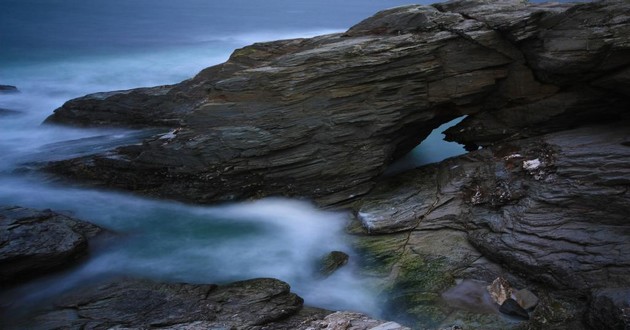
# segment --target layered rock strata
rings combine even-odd
[[[88,239],[92,238],[104,231],[95,225],[48,210],[43,211],[19,207],[0,207],[0,286],[6,285],[34,277],[48,274],[52,270],[58,269],[67,265],[86,255],[88,251]]]
[[[58,162],[47,168],[52,172],[93,184],[131,190],[148,195],[204,203],[271,195],[306,196],[326,205],[345,202],[369,191],[388,163],[413,148],[436,126],[464,114],[470,116],[448,136],[473,148],[507,138],[515,138],[563,129],[588,121],[623,117],[628,104],[628,65],[630,61],[630,6],[624,2],[609,1],[583,4],[531,4],[519,1],[474,2],[457,1],[430,6],[405,6],[381,12],[340,34],[256,44],[235,51],[226,63],[207,68],[191,79],[175,85],[93,94],[67,102],[45,122],[89,126],[163,127],[171,132],[145,140],[141,145],[121,147],[108,153]]]
[[[144,279],[120,278],[78,288],[55,298],[51,305],[41,306],[30,310],[22,307],[17,310],[7,309],[0,320],[0,325],[4,329],[143,329],[154,328],[180,330],[190,329],[243,330],[311,330],[325,328],[329,329],[380,330],[410,330],[398,323],[377,320],[360,313],[336,312],[303,306],[303,299],[291,292],[288,284],[276,279],[262,278],[236,282],[224,285],[206,284],[162,283]]]
[[[530,328],[583,328],[587,325],[618,324],[613,329],[623,329],[624,316],[630,302],[630,255],[624,252],[630,249],[630,130],[630,122],[593,126],[503,143],[402,174],[379,182],[376,189],[357,203],[357,215],[365,231],[377,236],[360,237],[359,244],[367,254],[367,267],[387,280],[383,287],[391,298],[392,318],[399,319],[406,317],[423,319],[428,327],[451,321],[452,304],[443,304],[441,293],[456,285],[458,279],[476,280],[488,283],[498,276],[506,276],[520,287],[534,287],[543,298],[533,311]],[[469,290],[469,296],[460,295],[459,300],[468,299],[468,310],[483,303],[483,294]],[[480,327],[501,329],[509,327],[494,320]],[[582,319],[583,309],[591,309],[588,319]],[[602,302],[586,307],[584,301]],[[607,313],[616,317],[601,317]]]

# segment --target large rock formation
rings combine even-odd
[[[103,231],[100,228],[89,223],[62,215],[48,210],[41,211],[19,207],[0,207],[0,286],[27,279],[31,277],[45,275],[50,271],[67,265],[88,253],[88,240]]]
[[[530,4],[515,0],[490,2],[458,1],[430,6],[406,6],[383,11],[340,34],[256,44],[235,51],[227,62],[204,70],[195,77],[176,85],[94,94],[66,102],[46,122],[89,126],[164,127],[172,132],[103,154],[58,162],[49,167],[50,171],[90,183],[131,190],[148,195],[198,202],[210,202],[272,195],[307,196],[324,205],[341,203],[369,191],[387,164],[419,143],[435,127],[460,115],[470,115],[449,137],[473,147],[503,139],[534,135],[571,127],[587,121],[624,117],[628,103],[628,77],[630,58],[630,5],[614,1],[580,4]]]
[[[503,143],[380,181],[376,189],[357,203],[357,216],[366,232],[380,235],[362,237],[359,244],[367,254],[368,267],[387,280],[384,288],[390,297],[391,317],[397,319],[408,317],[419,318],[429,327],[452,321],[452,304],[443,304],[439,294],[456,285],[456,278],[488,282],[500,275],[508,277],[520,287],[534,287],[544,298],[532,314],[531,328],[582,328],[581,319],[587,298],[593,301],[587,322],[597,328],[604,328],[616,323],[611,329],[622,329],[630,301],[630,255],[624,252],[630,250],[630,138],[629,121],[615,124],[588,127]],[[467,297],[468,309],[482,304],[482,295],[475,293]],[[476,320],[485,329],[504,329],[509,327],[486,318],[486,324]]]
[[[232,283],[226,286],[159,283],[147,280],[119,279],[96,285],[77,289],[56,298],[52,308],[27,312],[21,311],[3,316],[3,328],[10,329],[34,328],[36,329],[73,328],[108,329],[113,327],[136,328],[157,327],[175,329],[198,329],[202,328],[230,329],[237,326],[241,329],[250,329],[289,317],[301,310],[303,301],[300,297],[290,292],[288,284],[272,279],[258,279]]]
[[[162,127],[167,133],[102,154],[50,163],[48,171],[93,184],[126,189],[149,195],[198,202],[208,202],[275,195],[311,197],[324,206],[355,201],[357,244],[365,253],[364,267],[381,278],[390,317],[427,328],[464,326],[469,329],[628,327],[630,257],[626,252],[630,247],[630,129],[630,4],[623,0],[574,4],[532,4],[514,0],[482,1],[461,0],[430,6],[406,6],[383,11],[340,34],[257,44],[237,50],[226,63],[206,69],[193,78],[176,85],[94,94],[67,102],[46,122],[90,126]],[[447,132],[447,138],[467,144],[472,153],[385,179],[378,179],[387,164],[412,148],[438,125],[463,114],[469,117]],[[518,288],[528,288],[540,298],[526,325],[497,316],[498,307],[487,302],[482,288],[501,275]]]
[[[289,285],[279,280],[266,278],[246,280],[223,285],[205,284],[159,283],[148,279],[109,279],[103,283],[86,285],[54,298],[52,305],[36,306],[30,309],[20,307],[15,311],[10,305],[0,319],[0,325],[4,329],[145,329],[153,328],[168,329],[262,330],[267,329],[281,330],[318,329],[393,330],[410,330],[394,322],[376,320],[360,313],[336,312],[303,306],[303,299],[290,291]]]

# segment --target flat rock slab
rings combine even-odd
[[[51,329],[60,327],[90,329],[129,328],[151,328],[155,327],[175,329],[261,329],[265,325],[288,318],[302,310],[303,299],[291,292],[289,285],[282,281],[266,278],[236,282],[220,286],[209,284],[161,283],[140,279],[120,279],[84,288],[79,288],[56,299],[53,308],[37,311],[18,320],[8,320],[5,316],[0,323],[4,329]]]
[[[47,210],[42,211],[14,206],[16,207],[0,207],[0,285],[6,284],[34,276],[45,275],[50,271],[75,261],[82,256],[87,253],[88,239],[95,236],[103,230],[92,224]]]

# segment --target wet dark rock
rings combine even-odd
[[[0,285],[4,285],[34,277],[48,274],[52,271],[76,261],[87,253],[88,245],[88,240],[103,231],[99,227],[49,210],[35,210],[15,206],[15,207],[0,207]]]
[[[0,94],[5,94],[18,93],[19,91],[17,88],[17,87],[10,85],[0,85]]]
[[[332,274],[340,268],[347,264],[349,259],[349,255],[343,252],[339,251],[332,251],[320,260],[320,263],[318,271],[319,275],[326,277],[330,276]]]
[[[505,139],[539,135],[587,123],[626,116],[628,106],[627,89],[629,5],[625,2],[609,1],[581,4],[534,4],[516,0],[495,2],[457,1],[431,6],[414,5],[387,10],[367,19],[342,34],[255,44],[235,51],[226,63],[205,69],[195,77],[175,85],[95,94],[68,101],[45,122],[86,126],[167,127],[179,133],[156,136],[139,145],[121,147],[104,154],[62,161],[48,166],[49,171],[81,182],[135,191],[141,194],[203,203],[276,195],[309,197],[324,205],[345,203],[369,191],[388,163],[408,152],[440,124],[465,114],[470,116],[448,134],[449,138],[466,144],[472,148]],[[390,231],[409,229],[415,223],[406,221],[391,226]]]
[[[514,299],[508,298],[503,303],[500,307],[499,311],[507,315],[522,319],[527,320],[529,319],[529,315],[526,310],[521,307]]]
[[[626,330],[630,328],[630,288],[607,288],[595,290],[592,294],[588,312],[586,316],[587,323],[594,329]]]
[[[580,319],[585,308],[584,301],[593,289],[611,287],[629,287],[630,255],[622,252],[630,249],[630,226],[626,220],[630,210],[630,148],[624,143],[628,141],[628,121],[613,124],[585,127],[497,145],[379,181],[377,188],[357,203],[356,211],[370,236],[359,236],[358,246],[365,254],[365,266],[384,279],[383,289],[394,297],[388,304],[393,308],[392,320],[407,317],[424,322],[425,327],[437,326],[452,315],[449,306],[440,305],[435,296],[455,286],[456,278],[490,282],[502,275],[516,288],[533,288],[537,293],[550,292],[533,311],[538,325],[565,324]],[[390,226],[402,222],[415,224],[392,233]],[[364,219],[382,219],[368,223]],[[485,328],[502,328],[496,324]],[[505,325],[504,330],[515,325]]]
[[[54,308],[40,309],[16,319],[4,316],[2,320],[4,329],[51,329],[60,327],[97,329],[122,328],[147,328],[156,327],[172,329],[265,329],[291,329],[280,326],[273,327],[274,322],[283,321],[285,325],[299,324],[298,320],[284,320],[299,315],[306,317],[301,322],[310,323],[311,319],[321,317],[331,312],[310,310],[303,314],[298,313],[302,308],[303,300],[298,296],[290,292],[289,285],[278,280],[262,278],[243,281],[219,286],[211,284],[160,283],[142,279],[120,279],[76,289],[55,299]]]

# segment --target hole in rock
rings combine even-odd
[[[463,145],[453,142],[448,142],[444,140],[445,136],[443,132],[449,128],[456,125],[463,120],[466,116],[462,116],[441,125],[435,129],[417,146],[405,155],[391,164],[384,173],[385,176],[390,176],[424,165],[441,161],[445,159],[466,153]]]

